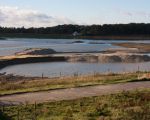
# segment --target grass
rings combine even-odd
[[[4,114],[0,111],[0,120],[10,120],[10,118],[8,116]]]
[[[13,120],[65,120],[149,120],[150,118],[150,91],[149,89],[147,90],[138,90],[130,92],[122,92],[117,94],[107,95],[96,97],[85,98],[74,100],[67,101],[53,102],[44,103],[40,104],[28,105],[29,104],[19,106],[15,106],[5,107],[5,109],[3,113]]]
[[[68,77],[52,78],[43,78],[45,79],[39,78],[27,78],[22,77],[16,78],[17,77],[12,77],[12,79],[7,80],[7,78],[0,77],[0,95],[16,94],[21,93],[31,92],[44,91],[58,89],[70,88],[77,87],[81,87],[98,85],[111,84],[121,83],[132,82],[145,81],[137,78],[142,75],[146,73],[127,73],[125,74],[102,74],[97,74],[85,76],[78,76],[76,75],[72,77]]]

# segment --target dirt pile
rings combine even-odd
[[[74,55],[70,57],[68,57],[68,61],[71,62],[87,62],[94,63],[98,62],[98,56],[90,55]]]
[[[122,58],[120,56],[114,55],[101,55],[98,57],[98,61],[102,63],[113,63],[122,62]]]
[[[98,55],[75,55],[68,58],[68,61],[71,62],[88,62],[93,63],[93,62],[97,63],[95,62],[104,63],[121,63],[119,62],[126,63],[135,63],[142,62],[146,62],[150,61],[150,56],[146,55],[130,54],[100,54]]]
[[[122,56],[122,58],[123,62],[130,63],[137,62],[135,63],[140,62],[146,62],[150,61],[150,57],[147,55],[124,55],[126,56]]]
[[[57,52],[52,49],[44,48],[28,48],[30,49],[25,49],[25,50],[21,52],[17,52],[16,55],[48,55],[56,53]]]
[[[97,61],[104,63],[115,63],[119,62],[128,63],[135,63],[142,62],[146,62],[150,61],[150,56],[146,55],[134,54],[127,54],[121,53],[123,54],[119,53],[114,53],[116,54],[107,54],[99,55],[99,60]]]

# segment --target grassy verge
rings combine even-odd
[[[27,105],[17,106],[5,107],[5,109],[3,113],[8,116],[13,120],[18,120],[18,119],[22,120],[26,120],[30,119],[35,120],[33,119],[40,120],[149,120],[150,118],[150,90],[136,90],[138,91],[127,92],[123,92],[116,94],[108,95],[97,97],[84,98],[75,100],[68,101],[52,102],[31,105],[25,104]]]
[[[27,79],[21,77],[20,79],[15,80],[16,79],[14,76],[14,80],[8,80],[3,78],[0,79],[0,97],[1,95],[12,94],[22,93],[31,92],[44,91],[49,90],[60,89],[76,87],[81,87],[97,85],[108,84],[112,84],[130,82],[132,82],[145,81],[137,78],[142,75],[146,73],[127,73],[125,74],[110,74],[105,75],[99,74],[84,76],[65,77],[57,78],[47,78],[43,79],[39,78],[30,80],[29,78]]]

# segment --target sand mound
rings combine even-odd
[[[71,42],[74,43],[84,43],[84,41],[73,41],[75,42]]]
[[[98,61],[102,63],[109,63],[122,62],[122,61],[121,57],[120,57],[116,55],[101,55],[98,57]]]
[[[93,63],[94,62],[98,62],[98,56],[90,55],[74,55],[68,58],[69,63],[70,62],[89,62]]]
[[[119,62],[126,63],[135,63],[142,62],[146,62],[150,61],[150,57],[146,55],[130,54],[100,54],[98,55],[75,55],[68,58],[68,61],[71,62],[92,62],[107,63],[121,63]]]
[[[16,53],[16,55],[48,55],[56,53],[57,52],[52,49],[44,48],[30,48],[28,49],[27,49],[21,52]]]
[[[110,55],[105,55],[99,56],[99,60],[100,62],[111,63],[117,62],[130,63],[146,62],[150,61],[150,56],[146,55],[132,54],[108,54]]]
[[[146,55],[126,55],[122,57],[124,63],[125,62],[129,63],[136,62],[146,62],[150,61],[150,57]]]

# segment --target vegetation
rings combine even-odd
[[[34,37],[43,38],[41,37],[50,38],[71,38],[73,37],[73,33],[75,32],[79,33],[79,36],[83,36],[80,38],[87,38],[84,36],[103,36],[103,37],[100,38],[107,39],[105,36],[110,36],[112,37],[109,37],[110,39],[113,38],[112,36],[133,36],[133,37],[138,36],[148,36],[149,39],[150,37],[150,24],[146,24],[142,23],[140,24],[132,23],[130,24],[114,24],[96,25],[86,26],[80,25],[82,26],[76,25],[61,25],[53,27],[41,28],[23,28],[25,27],[19,28],[12,28],[0,27],[0,37]],[[116,40],[117,38],[119,39],[121,37],[117,37]],[[138,37],[137,38],[138,40]]]
[[[8,116],[3,113],[1,109],[0,111],[0,120],[11,120]]]
[[[26,105],[15,106],[5,107],[3,113],[13,120],[149,120],[150,118],[150,90],[139,90],[137,91],[127,92],[123,92],[116,94],[108,95],[97,97],[85,98],[74,100],[69,101],[51,102],[39,104],[30,105],[26,104]]]
[[[148,80],[150,79],[138,79],[139,76],[144,76],[142,75],[146,73],[135,73],[117,74],[97,74],[95,73],[94,75],[82,76],[78,76],[78,74],[73,75],[75,76],[69,77],[51,78],[32,78],[13,76],[0,76],[0,95],[12,94],[17,93],[32,92],[39,91],[43,91],[55,89],[59,89],[77,87],[91,86],[95,85],[108,84],[122,83],[129,82],[134,82]]]

